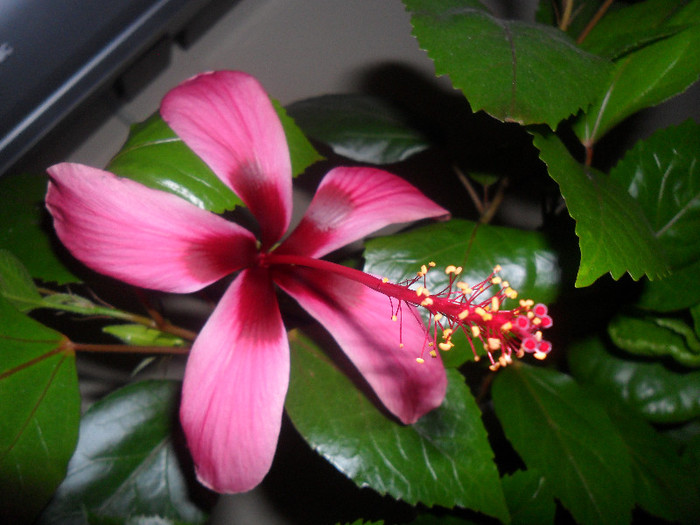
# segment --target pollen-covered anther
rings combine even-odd
[[[437,352],[434,350],[430,350],[429,354],[431,357],[432,358],[436,358],[437,356]]]
[[[382,277],[381,281],[386,284],[389,280],[387,277]]]
[[[474,309],[474,312],[481,317],[482,321],[486,321],[485,322],[489,321],[493,319],[493,315],[487,312],[482,307],[478,307]]]
[[[419,286],[415,291],[416,295],[420,297],[421,295],[427,297],[431,295],[429,291],[426,287],[422,286]]]
[[[432,298],[428,297],[426,297],[420,304],[425,307],[428,306],[432,305],[434,302]]]
[[[454,345],[452,342],[440,342],[438,345],[439,348],[444,351],[448,351],[455,346]]]
[[[424,359],[420,357],[417,357],[416,360],[417,363],[422,364],[424,363]]]
[[[547,356],[547,354],[537,351],[532,355],[537,359],[540,360],[544,360]]]
[[[502,282],[502,278],[497,276],[496,276],[491,279],[491,283],[495,285],[499,284]]]
[[[497,371],[500,366],[499,363],[494,363],[489,366],[489,369],[494,372]]]
[[[493,296],[491,300],[491,309],[493,312],[497,312],[499,310],[500,306],[500,302],[497,296]]]
[[[507,356],[501,355],[498,360],[499,365],[503,367],[506,367],[509,363],[509,362],[506,357]]]
[[[397,317],[396,315],[392,315],[391,319],[394,323],[395,322],[397,321]]]
[[[480,337],[481,333],[481,332],[480,328],[476,325],[472,325],[471,328],[471,332],[473,337],[476,338]]]
[[[489,351],[496,351],[500,349],[502,344],[500,339],[496,338],[487,338],[487,346]]]
[[[516,299],[518,295],[517,291],[510,287],[506,287],[504,290],[504,293],[508,299]]]
[[[455,285],[464,295],[468,295],[472,293],[473,293],[473,289],[466,283],[462,281],[458,281]]]
[[[469,309],[464,309],[466,310],[462,310],[458,315],[458,318],[459,320],[463,320],[467,318],[468,317],[470,313]]]
[[[445,273],[448,275],[452,275],[452,274],[456,276],[462,273],[463,269],[464,268],[453,265],[448,265],[445,269]]]
[[[438,322],[443,318],[443,314],[442,314],[438,312],[434,315],[434,319],[437,323]]]
[[[513,326],[511,322],[509,320],[501,325],[500,330],[504,332],[508,332],[512,330]]]

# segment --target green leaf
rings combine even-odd
[[[667,367],[664,363],[639,359],[623,359],[606,348],[602,341],[594,338],[571,345],[567,355],[572,374],[580,381],[589,385],[622,401],[634,411],[649,421],[657,423],[681,423],[700,416],[700,371]]]
[[[613,127],[627,117],[644,108],[656,105],[682,92],[697,80],[700,73],[700,35],[697,2],[691,2],[687,8],[677,13],[667,24],[688,24],[688,28],[625,55],[617,61],[605,87],[601,89],[593,106],[575,122],[574,129],[581,142],[587,146],[591,146]],[[660,16],[659,21],[665,20]]]
[[[645,356],[660,357],[669,356],[684,366],[693,367],[700,367],[700,343],[690,327],[683,320],[661,317],[653,317],[649,316],[642,318],[623,316],[618,316],[608,325],[608,332],[614,344],[620,348],[634,354]]]
[[[292,166],[292,172],[294,176],[300,175],[312,164],[323,159],[323,158],[315,149],[295,121],[277,101],[273,100],[273,106],[275,107],[284,129],[287,142],[289,148]]]
[[[65,345],[66,339],[60,334],[46,327],[15,310],[9,302],[0,297],[0,515],[10,523],[30,523],[48,501],[65,474],[67,465],[76,443],[80,413],[80,401],[74,355]]]
[[[685,309],[698,303],[700,296],[700,261],[675,271],[663,279],[645,282],[643,290],[635,305],[645,309],[662,312],[675,311]]]
[[[658,131],[648,139],[636,144],[610,173],[610,178],[627,190],[642,207],[656,237],[661,243],[674,269],[683,267],[700,260],[700,124],[688,120],[683,124]]]
[[[44,176],[21,174],[0,177],[0,195],[2,195],[2,206],[0,206],[0,249],[10,250],[28,270],[32,277],[61,284],[81,282],[64,264],[61,256],[57,255],[54,250],[55,237],[50,234],[48,225],[49,217],[44,207],[44,201],[48,178]]]
[[[118,175],[132,179],[152,188],[173,193],[199,207],[218,213],[232,209],[242,202],[175,133],[162,119],[157,111],[145,121],[132,125],[129,137],[124,145],[105,168]]]
[[[631,462],[635,498],[639,506],[650,514],[672,521],[678,521],[689,524],[695,523],[700,512],[700,495],[694,486],[694,473],[685,470],[670,438],[659,433],[648,423],[619,404],[603,400],[617,429],[625,443]]]
[[[437,266],[426,275],[427,287],[431,290],[440,290],[449,285],[449,278],[443,271],[448,265],[463,266],[461,280],[473,285],[489,277],[494,267],[498,264],[502,267],[501,277],[520,293],[520,297],[546,303],[555,300],[560,281],[560,272],[556,253],[552,250],[544,236],[540,233],[487,225],[461,220],[453,220],[443,223],[436,223],[401,234],[367,240],[365,254],[365,272],[385,277],[394,282],[400,282],[413,277],[423,264],[433,261]],[[465,361],[473,359],[472,349],[465,335],[459,331],[452,340],[456,347],[441,354],[445,367],[454,368],[461,366]],[[507,300],[503,308],[509,308]]]
[[[522,525],[554,523],[556,506],[550,485],[545,477],[533,470],[518,471],[511,475],[507,475],[502,478],[503,487],[512,517],[512,525]]]
[[[181,338],[140,324],[122,324],[118,325],[109,325],[102,328],[103,332],[107,333],[116,337],[125,343],[130,345],[149,346],[181,346],[185,345],[185,341]]]
[[[640,206],[625,190],[608,177],[592,168],[581,165],[573,158],[559,139],[552,133],[541,134],[533,132],[535,146],[540,150],[540,157],[547,165],[550,176],[558,183],[569,213],[576,221],[576,233],[579,238],[581,261],[576,282],[577,287],[588,286],[607,271],[617,280],[627,271],[635,280],[646,274],[652,280],[668,273],[668,265],[662,248]]]
[[[424,136],[408,124],[406,116],[394,107],[380,98],[367,95],[327,95],[296,102],[286,109],[308,136],[318,141],[329,144],[335,153],[359,162],[378,164],[385,164],[399,162],[431,146]]]
[[[545,25],[515,20],[505,20],[491,16],[478,0],[403,0],[412,15],[413,33],[435,63],[437,75],[449,75],[454,86],[463,91],[474,111],[483,110],[502,121],[514,121],[522,124],[547,123],[553,130],[560,121],[591,104],[603,88],[611,67],[608,61],[588,53],[577,47],[563,32]]]
[[[15,308],[22,312],[30,311],[34,307],[33,305],[41,301],[41,297],[29,273],[22,263],[10,252],[0,248],[0,295],[12,303]]]
[[[587,51],[613,59],[660,39],[673,35],[686,28],[687,24],[680,24],[675,21],[679,12],[688,4],[688,0],[648,0],[608,11],[603,18],[599,20],[581,44]]]
[[[294,332],[289,336],[292,352],[292,366],[290,387],[285,406],[296,428],[313,448],[358,485],[371,487],[381,494],[388,494],[412,504],[439,505],[446,507],[462,506],[508,521],[508,512],[479,409],[460,375],[455,371],[448,371],[448,391],[442,406],[426,415],[413,425],[403,426],[390,419],[354,386],[311,341],[299,333]]]
[[[92,406],[85,414],[80,426],[80,441],[69,466],[67,477],[40,518],[39,524],[88,524],[87,515],[103,520],[118,519],[122,522],[142,516],[160,516],[177,522],[204,523],[206,516],[196,502],[200,495],[191,480],[192,466],[181,461],[183,457],[176,449],[174,441],[178,427],[176,422],[180,386],[179,382],[151,380],[132,384],[114,392]]]
[[[520,363],[504,370],[497,375],[493,385],[493,397],[494,407],[508,438],[529,468],[535,469],[546,478],[554,494],[571,513],[577,522],[585,524],[625,523],[630,521],[632,508],[634,504],[629,459],[624,444],[602,405],[587,397],[582,389],[568,376],[553,370],[532,367]]]

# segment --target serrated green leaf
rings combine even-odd
[[[644,108],[654,106],[684,91],[697,80],[700,73],[700,33],[697,17],[688,11],[680,11],[667,23],[688,24],[687,28],[671,36],[659,40],[627,54],[615,62],[614,69],[604,88],[600,91],[596,101],[574,124],[574,130],[583,144],[590,147],[613,127],[627,117]],[[689,8],[697,11],[697,2]]]
[[[377,164],[386,164],[402,161],[430,146],[427,138],[408,124],[406,116],[380,98],[367,95],[328,95],[299,101],[287,107],[287,111],[310,138],[329,144],[336,154],[361,162]]]
[[[515,525],[546,524],[554,522],[556,507],[552,491],[546,478],[533,470],[517,471],[513,474],[504,476],[502,482],[512,519],[511,523]]]
[[[594,169],[580,164],[573,158],[560,140],[552,133],[541,134],[533,132],[535,146],[540,150],[540,157],[546,164],[551,177],[558,183],[569,213],[576,221],[576,233],[579,238],[581,261],[575,286],[588,286],[608,271],[617,280],[626,272],[634,279],[639,279],[643,274],[653,279],[666,275],[669,269],[664,250],[654,233],[640,205],[621,187],[608,177]]]
[[[634,411],[649,421],[657,423],[681,423],[700,416],[700,371],[671,368],[660,362],[638,359],[625,359],[606,348],[602,341],[595,338],[573,344],[567,354],[572,374],[580,381],[589,385],[622,401]]]
[[[124,521],[142,516],[159,516],[167,519],[192,523],[204,523],[206,516],[198,504],[202,495],[192,482],[193,470],[191,464],[182,463],[183,456],[177,452],[174,442],[178,428],[176,421],[180,383],[169,381],[144,381],[129,385],[112,393],[92,406],[85,414],[80,426],[80,440],[69,465],[67,475],[50,504],[41,515],[39,524],[86,524],[88,514],[104,520],[117,519]]]
[[[15,308],[22,312],[27,312],[31,310],[35,304],[41,301],[41,297],[29,273],[20,260],[7,250],[0,249],[0,295],[12,303]]]
[[[13,308],[8,301],[0,297],[0,515],[10,523],[30,523],[48,501],[65,474],[67,465],[76,443],[80,413],[80,400],[74,354],[63,344],[67,342],[62,335],[25,316]]]
[[[388,418],[352,384],[310,340],[294,331],[290,336],[292,352],[292,367],[290,387],[285,406],[296,428],[313,448],[358,485],[371,487],[381,494],[387,494],[412,504],[439,505],[446,507],[462,506],[508,521],[508,512],[479,409],[460,375],[455,371],[448,371],[448,391],[442,406],[427,414],[412,426],[403,426]]]
[[[48,180],[46,176],[21,174],[0,177],[0,194],[2,201],[0,208],[0,248],[8,250],[14,254],[28,270],[32,277],[59,284],[76,283],[81,281],[65,265],[62,258],[54,249],[54,236],[50,233],[49,218],[44,206],[44,200]]]
[[[116,337],[127,344],[145,346],[182,346],[186,343],[182,338],[139,324],[122,324],[118,325],[109,325],[102,328],[103,332],[107,333]]]
[[[651,226],[655,236],[661,243],[674,269],[681,268],[700,260],[700,125],[689,120],[683,124],[658,131],[648,139],[638,142],[624,157],[610,173],[610,178],[626,189],[641,206]]]
[[[602,90],[611,68],[609,61],[588,53],[577,47],[569,37],[559,30],[540,24],[521,21],[500,19],[490,15],[484,6],[477,0],[403,0],[412,16],[413,33],[435,63],[437,75],[448,75],[456,88],[462,90],[474,111],[483,110],[502,121],[511,121],[523,124],[546,123],[554,130],[558,123],[580,109],[588,107]]]
[[[690,327],[683,320],[668,318],[647,316],[643,318],[624,316],[618,316],[609,323],[608,332],[613,343],[620,348],[634,354],[645,356],[660,357],[670,356],[680,364],[690,367],[700,367],[700,343]]]
[[[629,522],[633,505],[632,484],[629,460],[624,444],[602,405],[587,396],[571,377],[553,370],[533,367],[520,363],[504,370],[497,375],[492,388],[494,407],[507,437],[529,468],[535,469],[547,478],[553,493],[572,514],[576,521],[583,524],[617,524]]]
[[[700,495],[694,486],[694,472],[685,470],[671,440],[658,432],[648,423],[619,404],[601,398],[610,413],[612,420],[626,445],[631,461],[635,499],[640,507],[651,514],[671,521],[691,524],[696,522],[697,517],[700,513]]]

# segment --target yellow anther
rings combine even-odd
[[[542,332],[540,331],[536,331],[534,335],[535,335],[535,339],[539,342],[543,341],[542,340]]]
[[[448,328],[444,330],[443,329],[442,337],[444,340],[448,340],[451,336],[453,333],[453,329],[449,328]]]
[[[506,358],[502,355],[499,358],[499,365],[504,367],[508,365],[508,362]]]
[[[528,311],[527,314],[526,313],[528,319],[532,320],[534,317],[534,313],[532,311]]]
[[[516,299],[518,295],[518,292],[512,288],[508,287],[504,289],[505,296],[511,299]]]
[[[511,286],[510,285],[508,281],[504,280],[501,284],[503,288],[507,288]]]
[[[432,347],[433,345],[434,347],[434,343],[435,342],[432,341],[428,342],[428,346]]]
[[[493,268],[493,272],[496,273],[500,272],[502,269],[503,268],[499,265],[497,265]]]
[[[396,320],[397,322],[397,317],[396,315],[392,315],[392,316],[391,320],[395,322]]]
[[[456,287],[465,295],[473,293],[473,289],[469,287],[467,283],[460,281],[456,283]]]
[[[445,272],[448,276],[449,275],[456,272],[457,267],[453,265],[449,265],[445,268]]]
[[[454,345],[453,343],[449,342],[442,342],[438,344],[438,346],[439,348],[444,351],[449,351]]]
[[[491,365],[490,364],[489,369],[492,371],[497,371],[499,367],[499,364],[497,363],[495,363]]]
[[[429,353],[432,358],[436,358],[437,356],[437,352],[435,350],[431,350]]]
[[[436,266],[436,263],[434,261],[430,261],[428,264],[428,266],[432,268]]]
[[[424,363],[424,359],[420,357],[418,357],[417,359],[416,357],[416,362],[420,364],[423,364]]]
[[[428,269],[427,267],[424,263],[421,267],[421,273],[425,275],[426,273],[427,275]]]
[[[510,331],[512,328],[512,323],[509,321],[500,326],[501,331],[506,332]]]
[[[472,325],[471,328],[472,337],[477,338],[479,337],[481,332],[479,327],[475,325]]]
[[[438,312],[438,313],[435,314],[434,319],[436,322],[441,320],[443,318],[443,314],[442,314]]]
[[[532,324],[536,326],[540,324],[541,324],[542,320],[540,318],[534,317],[536,318],[532,319]]]
[[[386,277],[382,277],[382,279],[381,279],[383,283],[386,283],[390,280]]]
[[[404,348],[404,343],[400,343],[399,346],[399,348]]]
[[[491,300],[491,310],[495,312],[496,312],[499,310],[500,304],[498,297],[494,296]]]
[[[458,275],[462,273],[463,269],[461,266],[459,266],[456,268],[455,275]]]
[[[544,360],[547,356],[547,354],[540,352],[535,352],[534,355],[535,358],[539,360]]]
[[[474,358],[474,362],[476,362],[480,361],[481,357],[477,355],[475,355]]]
[[[426,297],[420,304],[425,307],[432,305],[434,301],[433,300],[432,298],[428,297]]]
[[[422,286],[419,286],[416,290],[416,295],[419,296],[424,295],[422,296],[428,297],[430,296],[430,292],[429,291],[426,287]]]
[[[469,315],[469,313],[470,313],[468,309],[465,309],[458,314],[458,318],[461,320],[462,320],[466,319]]]
[[[501,340],[497,338],[487,338],[487,342],[488,348],[491,351],[495,351],[500,349],[501,347]]]
[[[476,314],[480,316],[483,321],[489,321],[493,319],[493,315],[487,312],[482,308],[478,307],[474,310]]]
[[[505,354],[505,356],[504,357],[507,364],[511,364],[512,362],[512,358],[510,354]]]
[[[517,351],[516,355],[519,359],[520,358],[524,357],[525,353],[525,351],[521,348]]]
[[[499,284],[502,282],[502,278],[497,276],[491,279],[491,283],[495,285]]]

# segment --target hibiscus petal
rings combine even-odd
[[[298,267],[288,270],[276,270],[274,281],[326,328],[362,375],[388,410],[406,424],[414,423],[424,414],[440,405],[444,397],[446,388],[446,375],[440,359],[427,358],[423,364],[416,363],[425,342],[425,328],[415,308],[402,304],[401,321],[392,321],[392,305],[387,297],[356,282],[325,272]],[[404,342],[404,348],[399,348],[400,341]]]
[[[413,221],[426,218],[447,216],[449,212],[426,197],[408,182],[388,172],[373,168],[354,168],[342,167],[333,169],[325,176],[301,222],[279,249],[279,253],[306,255],[312,257],[319,257],[368,235],[387,225]]]
[[[273,460],[280,429],[283,407],[289,380],[289,345],[279,311],[273,286],[266,269],[245,269],[232,283],[198,337],[190,354],[185,373],[180,414],[189,447],[195,462],[198,478],[203,484],[220,493],[233,493],[246,491],[255,487],[267,473]]]
[[[255,78],[241,72],[219,71],[199,75],[188,80],[169,92],[162,102],[160,111],[163,118],[191,149],[207,163],[217,176],[240,197],[260,222],[263,247],[267,248],[279,240],[288,227],[291,215],[291,165],[285,134],[277,114],[264,90]]]
[[[121,178],[109,172],[78,164],[62,163],[49,168],[50,179],[46,200],[47,207],[54,219],[54,226],[60,239],[73,255],[94,270],[137,286],[165,291],[186,293],[197,290],[250,263],[256,255],[255,238],[250,232],[235,224],[195,206],[172,194],[149,188],[129,179]]]

